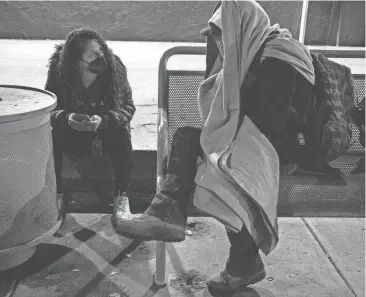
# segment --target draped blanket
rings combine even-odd
[[[314,71],[310,54],[306,47],[292,38],[288,30],[280,29],[278,25],[271,26],[268,16],[259,4],[252,0],[246,1],[224,1],[208,24],[221,30],[220,36],[214,36],[220,53],[210,73],[199,88],[198,100],[202,124],[201,145],[203,149],[206,161],[200,165],[195,180],[197,185],[194,197],[194,205],[221,221],[228,229],[238,233],[244,224],[264,254],[269,254],[275,247],[278,241],[277,212],[277,204],[279,188],[279,163],[278,156],[272,145],[249,118],[240,114],[240,88],[248,77],[249,68],[256,54],[268,36],[275,30],[280,32],[279,36],[267,43],[261,58],[274,57],[285,61],[294,67],[314,85]]]

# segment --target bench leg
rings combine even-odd
[[[154,284],[158,286],[165,286],[166,284],[166,244],[163,242],[156,242],[156,271],[154,277]]]

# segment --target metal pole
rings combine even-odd
[[[159,67],[158,96],[158,119],[157,123],[158,129],[157,152],[157,191],[159,191],[164,181],[166,166],[168,155],[168,121],[169,91],[168,93],[169,83],[167,73],[167,63],[170,58],[175,55],[205,55],[206,47],[200,47],[182,46],[180,47],[175,47],[170,49],[165,52],[160,60]],[[156,269],[154,277],[154,283],[159,286],[162,286],[166,285],[166,244],[163,242],[156,242]]]
[[[158,116],[157,125],[158,129],[157,148],[157,167],[156,190],[158,193],[164,180],[166,164],[164,162],[168,152],[167,147],[167,115],[168,105],[169,103],[166,92],[166,84],[168,83],[166,73],[167,62],[171,55],[165,52],[160,60],[159,66],[158,91]],[[156,241],[156,268],[153,281],[155,285],[162,286],[166,285],[166,247],[164,242]]]
[[[302,11],[300,27],[299,40],[300,42],[304,43],[305,39],[306,28],[307,22],[308,8],[309,0],[303,0]]]
[[[154,278],[154,283],[159,286],[167,285],[166,284],[166,244],[163,242],[158,241],[157,243],[156,241],[156,270]]]

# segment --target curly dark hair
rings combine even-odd
[[[60,45],[61,49],[60,53],[59,62],[57,66],[58,71],[65,81],[73,90],[73,97],[77,96],[80,89],[80,80],[76,79],[80,72],[79,61],[81,58],[84,51],[86,42],[93,40],[97,41],[100,45],[109,69],[103,79],[106,90],[105,91],[117,96],[112,96],[112,98],[117,98],[119,93],[120,93],[118,80],[124,80],[126,77],[120,77],[124,74],[117,70],[117,63],[120,63],[119,67],[123,67],[124,71],[126,69],[121,61],[112,51],[108,46],[106,42],[98,32],[89,28],[82,28],[71,31],[67,36],[64,44]]]

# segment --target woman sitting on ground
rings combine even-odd
[[[110,158],[115,174],[115,187],[116,193],[113,210],[123,216],[130,216],[129,203],[127,194],[132,166],[131,154],[132,150],[130,131],[130,122],[135,112],[135,107],[132,98],[132,92],[127,77],[127,71],[125,66],[117,55],[113,54],[103,38],[95,31],[83,28],[70,32],[64,44],[56,45],[56,50],[52,55],[49,61],[48,76],[45,89],[57,95],[57,106],[51,115],[51,120],[53,131],[54,157],[58,192],[65,195],[61,177],[62,153],[85,155],[92,152],[94,141],[97,136],[100,141],[102,152]]]

